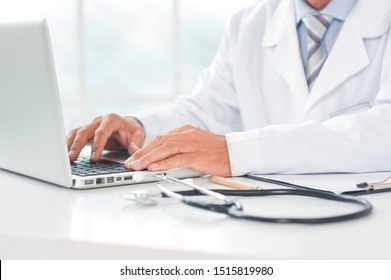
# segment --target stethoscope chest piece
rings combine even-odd
[[[130,194],[128,195],[124,195],[121,197],[127,200],[142,204],[148,206],[154,206],[158,204],[156,200],[152,198],[157,198],[162,196],[161,193],[155,193],[149,192],[145,190],[137,190],[139,191],[134,191]]]

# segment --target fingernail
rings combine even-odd
[[[130,168],[133,162],[134,162],[134,159],[135,158],[132,157],[128,158],[125,162],[125,166],[129,168]]]
[[[137,161],[133,161],[131,164],[131,166],[137,167],[141,165],[141,161],[139,160],[135,160]]]
[[[153,171],[158,169],[158,164],[156,163],[152,163],[154,164],[149,165],[148,169]]]

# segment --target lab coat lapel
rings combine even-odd
[[[262,42],[262,48],[272,48],[272,66],[275,70],[287,83],[292,93],[304,101],[308,98],[308,87],[306,80],[302,62],[296,26],[293,1],[287,0],[283,0],[279,5],[268,27]]]
[[[352,76],[369,65],[369,60],[362,36],[358,29],[359,27],[356,16],[348,18],[343,27],[331,51],[328,56],[322,69],[311,91],[307,106],[309,107],[319,100],[325,95],[331,92],[332,90]]]
[[[366,38],[374,38],[382,35],[387,29],[388,25],[388,21],[384,20],[390,10],[385,7],[391,7],[389,0],[362,0],[358,2],[345,22],[335,43],[320,73],[314,86],[311,90],[305,112],[306,114],[314,104],[326,95],[330,93],[337,87],[354,75],[368,66],[370,62],[368,54],[364,43]],[[377,2],[385,2],[383,5]]]

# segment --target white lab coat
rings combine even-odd
[[[231,167],[233,175],[242,175],[250,172],[267,173],[361,172],[391,170],[391,37],[390,33],[391,15],[391,0],[359,0],[345,22],[311,92],[308,91],[297,36],[293,0],[264,0],[255,6],[244,10],[233,16],[228,25],[222,45],[210,68],[203,72],[193,95],[180,98],[171,107],[155,111],[134,114],[144,125],[148,139],[171,130],[183,124],[191,124],[217,133],[226,134]]]

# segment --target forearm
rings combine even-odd
[[[299,125],[273,125],[260,129],[250,131],[228,134],[226,136],[233,175],[242,175],[250,172],[265,173],[288,173],[292,174],[307,173],[338,172],[363,172],[391,170],[391,148],[389,144],[391,140],[391,104],[382,104],[364,112],[347,116],[333,118],[323,123],[309,122]]]

